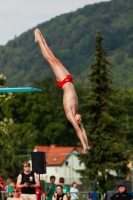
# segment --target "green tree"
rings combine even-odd
[[[89,141],[91,149],[89,153],[85,155],[79,155],[80,160],[85,163],[86,169],[78,171],[84,176],[87,177],[90,181],[93,180],[92,182],[99,183],[99,190],[105,190],[109,189],[109,185],[111,184],[114,177],[109,171],[114,170],[119,178],[124,178],[127,169],[126,165],[128,161],[123,157],[128,147],[126,137],[124,134],[124,125],[120,123],[121,120],[124,113],[124,109],[120,107],[119,102],[120,99],[116,97],[118,97],[119,90],[113,89],[112,85],[113,79],[109,68],[111,65],[107,58],[108,57],[107,53],[102,44],[103,38],[101,35],[100,31],[98,31],[95,40],[95,59],[91,67],[91,71],[88,76],[90,83],[89,94],[86,99],[86,102],[83,106],[85,112],[86,110],[86,126],[88,133]],[[95,184],[92,186],[96,187]]]
[[[2,120],[4,116],[3,102],[4,102],[7,97],[8,99],[10,95],[11,97],[11,95],[3,93],[1,94],[0,95],[0,120]],[[3,88],[6,82],[6,77],[2,74],[0,74],[0,88]]]
[[[3,178],[7,178],[11,177],[12,178],[16,178],[22,169],[22,163],[30,158],[30,155],[25,151],[26,145],[30,139],[31,138],[31,134],[29,132],[25,132],[22,138],[21,136],[20,136],[18,127],[14,123],[12,119],[6,119],[6,118],[2,121],[0,121],[0,152],[1,150],[0,158],[1,162],[0,163],[0,169],[1,169],[0,173]]]
[[[124,118],[126,119],[124,119],[125,123],[124,127],[125,133],[127,136],[128,141],[129,141],[132,147],[133,143],[133,136],[132,132],[133,128],[133,111],[132,113],[133,107],[133,89],[127,89],[125,90],[120,90],[120,94],[121,102],[125,108],[125,112],[126,111]],[[131,147],[130,150],[131,152]],[[132,153],[133,155],[133,150]]]
[[[20,126],[18,126],[13,122],[12,118],[6,118],[6,116],[4,108],[5,103],[9,102],[13,98],[13,94],[11,93],[1,93],[0,96],[0,152],[1,150],[0,159],[0,174],[3,178],[16,177],[20,171],[22,166],[22,162],[26,159],[26,160],[29,159],[29,155],[25,151],[27,148],[28,141],[29,141],[31,137],[30,131],[24,132],[22,133],[24,134],[20,134]],[[0,77],[0,87],[3,88],[6,82],[6,77],[1,74]]]
[[[46,145],[55,144],[59,146],[63,145],[64,146],[77,146],[79,142],[78,138],[74,130],[69,128],[66,124],[66,117],[63,108],[62,91],[57,87],[55,83],[55,79],[47,77],[39,82],[33,82],[33,86],[43,89],[41,93],[18,93],[14,94],[12,99],[6,102],[4,106],[5,113],[7,118],[12,118],[16,124],[20,127],[19,129],[20,135],[23,135],[24,133],[29,131],[32,132],[32,138],[29,142],[29,147],[30,149],[34,147],[34,145]],[[81,103],[81,99],[85,90],[83,87],[79,86],[77,88],[77,92],[79,96],[79,100]],[[73,138],[73,140],[70,139]]]

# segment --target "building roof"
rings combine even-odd
[[[81,153],[82,152],[82,148],[78,147],[67,147],[52,145],[50,146],[35,146],[34,151],[45,152],[47,165],[48,166],[62,165],[65,160],[66,160],[69,155],[75,151],[77,151],[77,153]]]

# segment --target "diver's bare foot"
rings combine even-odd
[[[35,37],[35,41],[36,43],[40,41],[43,41],[41,42],[45,43],[45,40],[41,32],[37,27],[34,32]]]
[[[41,32],[40,31],[37,27],[34,32],[35,38],[35,39],[36,44],[39,40]]]

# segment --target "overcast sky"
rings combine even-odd
[[[0,45],[4,45],[10,40],[14,39],[15,36],[19,36],[22,33],[36,26],[39,24],[51,19],[62,14],[77,10],[79,8],[83,8],[85,5],[108,1],[110,0],[0,0]]]

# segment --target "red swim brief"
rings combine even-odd
[[[60,81],[62,82],[56,81],[58,87],[61,88],[62,88],[65,83],[69,82],[73,83],[72,76],[71,75],[67,75],[67,77],[62,81]]]

